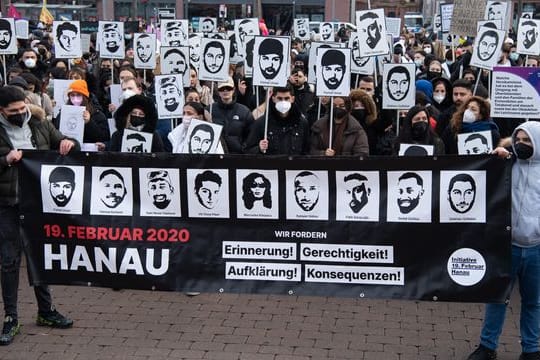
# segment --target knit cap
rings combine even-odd
[[[86,81],[84,80],[74,80],[70,85],[67,92],[68,94],[72,92],[76,92],[81,94],[87,97],[89,97],[89,93]]]

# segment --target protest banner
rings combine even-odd
[[[486,4],[486,0],[454,0],[453,6],[452,19],[449,32],[454,35],[464,36],[475,36],[477,32],[477,21],[484,19],[484,11]]]
[[[491,88],[491,117],[516,118],[540,118],[540,109],[537,104],[540,104],[540,69],[532,67],[495,67],[493,70],[493,84]]]

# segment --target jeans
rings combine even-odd
[[[512,267],[511,271],[512,283],[512,289],[516,280],[519,280],[519,287],[521,299],[520,327],[522,352],[535,352],[539,350],[538,344],[540,336],[540,245],[537,246],[529,248],[521,248],[516,246],[512,246]],[[490,349],[495,350],[497,347],[499,337],[502,331],[505,317],[506,308],[506,304],[486,304],[484,324],[481,333],[481,344]]]
[[[0,207],[0,262],[1,268],[0,279],[5,315],[17,319],[17,300],[19,281],[19,273],[21,260],[22,244],[20,237],[19,222],[19,211],[18,207],[7,207]],[[38,311],[41,313],[46,313],[52,310],[52,305],[50,292],[47,286],[42,285],[33,287],[38,305]]]

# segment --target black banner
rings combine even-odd
[[[33,284],[70,284],[157,290],[266,293],[475,302],[503,302],[508,288],[510,264],[510,162],[489,156],[400,158],[331,159],[288,157],[198,156],[163,154],[81,153],[64,157],[52,152],[27,151],[20,166],[22,229]]]

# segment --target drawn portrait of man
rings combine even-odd
[[[252,19],[244,19],[239,22],[238,27],[238,36],[241,43],[242,44],[246,44],[246,36],[252,36],[257,35],[259,34],[257,22]]]
[[[208,154],[214,142],[214,130],[211,125],[205,124],[197,124],[193,129],[189,141],[189,153],[194,154]]]
[[[207,209],[213,209],[217,204],[222,184],[222,179],[220,175],[210,170],[206,170],[195,177],[195,193],[197,197],[198,201],[200,205]]]
[[[358,213],[368,204],[369,198],[371,194],[371,190],[368,184],[368,178],[362,174],[356,173],[352,173],[344,177],[344,180],[346,196],[349,200],[348,204],[353,213]]]
[[[319,177],[312,172],[308,171],[303,171],[296,176],[294,180],[294,191],[295,199],[297,204],[303,211],[308,212],[313,210],[319,201],[320,187]]]
[[[65,207],[70,201],[74,192],[75,188],[75,172],[71,168],[65,167],[60,166],[53,169],[49,176],[49,192],[54,203],[59,207]]]
[[[360,39],[357,33],[353,33],[352,35],[351,33],[351,39],[350,44],[352,55],[352,59],[354,63],[357,67],[363,67],[369,62],[370,58],[371,57],[362,57],[360,54]]]
[[[309,19],[301,18],[303,19],[296,19],[296,36],[300,38],[300,39],[304,39],[309,38],[309,31],[310,33],[309,26]]]
[[[137,56],[140,60],[140,61],[144,63],[148,63],[152,58],[155,51],[155,41],[150,35],[146,34],[141,34],[138,38],[135,51]]]
[[[324,83],[328,89],[333,90],[337,89],[342,83],[344,75],[347,70],[345,56],[342,51],[335,49],[331,49],[323,53],[321,60],[322,76]]]
[[[185,55],[180,49],[176,48],[172,48],[168,50],[163,54],[163,64],[162,66],[168,70],[170,74],[181,74],[183,77],[189,66],[189,62]]]
[[[201,42],[201,38],[199,34],[193,33],[189,35],[189,49],[191,64],[196,66],[197,69],[200,59]]]
[[[77,26],[69,22],[65,22],[57,26],[56,31],[56,35],[57,41],[61,48],[67,52],[67,53],[71,53],[75,51],[75,46],[78,42],[78,30]]]
[[[165,77],[160,79],[160,88],[158,96],[161,103],[165,109],[169,112],[175,112],[179,108],[183,98],[182,91],[175,80],[175,77]]]
[[[334,39],[334,35],[333,24],[329,22],[326,22],[321,24],[321,37],[323,41],[333,41]]]
[[[107,23],[103,25],[103,42],[108,52],[112,53],[116,53],[120,49],[123,38],[123,34],[120,33],[119,28],[119,24],[115,23]]]
[[[203,52],[203,63],[206,71],[211,74],[215,74],[219,72],[222,68],[224,64],[225,60],[225,49],[223,44],[219,41],[210,41],[205,45]]]
[[[487,20],[502,20],[504,24],[504,22],[506,14],[506,8],[507,6],[505,2],[496,1],[494,2],[488,3],[487,12]]]
[[[388,73],[386,82],[389,96],[392,100],[397,101],[402,101],[406,97],[409,92],[410,85],[411,81],[409,72],[407,68],[403,66],[395,66],[390,69]]]
[[[143,153],[148,152],[148,149],[147,138],[140,133],[136,132],[135,132],[128,134],[126,137],[126,148],[127,152],[134,153]]]
[[[182,44],[187,38],[187,34],[185,34],[181,21],[170,21],[165,24],[165,29],[161,29],[164,31],[164,44],[161,46],[168,46],[175,47],[182,46]]]
[[[499,44],[499,36],[497,32],[493,30],[488,30],[483,33],[478,41],[478,45],[477,54],[478,58],[483,61],[486,61],[492,58],[498,48]]]
[[[101,189],[101,194],[100,201],[108,208],[115,208],[119,206],[123,201],[127,194],[127,191],[124,178],[121,173],[114,169],[110,169],[103,171],[99,177],[99,185]]]
[[[13,31],[11,25],[11,24],[8,20],[0,18],[0,50],[4,50],[8,49],[11,43]]]
[[[469,155],[488,154],[491,150],[489,146],[487,138],[481,134],[477,133],[473,133],[465,138],[464,144],[465,154]]]
[[[456,212],[462,214],[468,212],[473,207],[476,196],[476,184],[472,176],[465,173],[455,175],[452,179],[451,177],[448,188],[448,199],[451,209]]]
[[[366,39],[366,43],[370,49],[374,49],[378,45],[382,38],[382,24],[378,14],[374,12],[369,11],[362,14],[359,18],[360,24],[357,30],[365,35],[361,37]]]
[[[200,29],[199,31],[203,33],[210,33],[216,31],[216,29],[215,18],[203,18],[200,24]]]
[[[415,173],[411,172],[406,172],[399,177],[397,190],[398,190],[397,202],[399,209],[402,214],[408,214],[414,210],[419,204],[420,200],[424,193],[423,181],[422,177]]]
[[[242,181],[242,198],[245,208],[249,210],[253,209],[253,208],[256,203],[260,203],[264,207],[269,209],[272,207],[271,184],[269,179],[262,174],[254,172],[247,175]]]
[[[265,79],[270,80],[276,78],[279,72],[283,62],[283,44],[279,40],[270,38],[266,38],[260,43],[259,48],[259,65],[261,72]]]
[[[538,27],[536,21],[527,20],[529,21],[524,21],[520,24],[518,36],[518,44],[520,40],[525,49],[529,49],[536,44],[538,36]]]
[[[167,170],[159,170],[157,171],[152,171],[147,174],[148,182],[148,194],[152,200],[153,205],[157,208],[162,210],[167,208],[171,202],[175,189],[172,184],[169,174]]]

